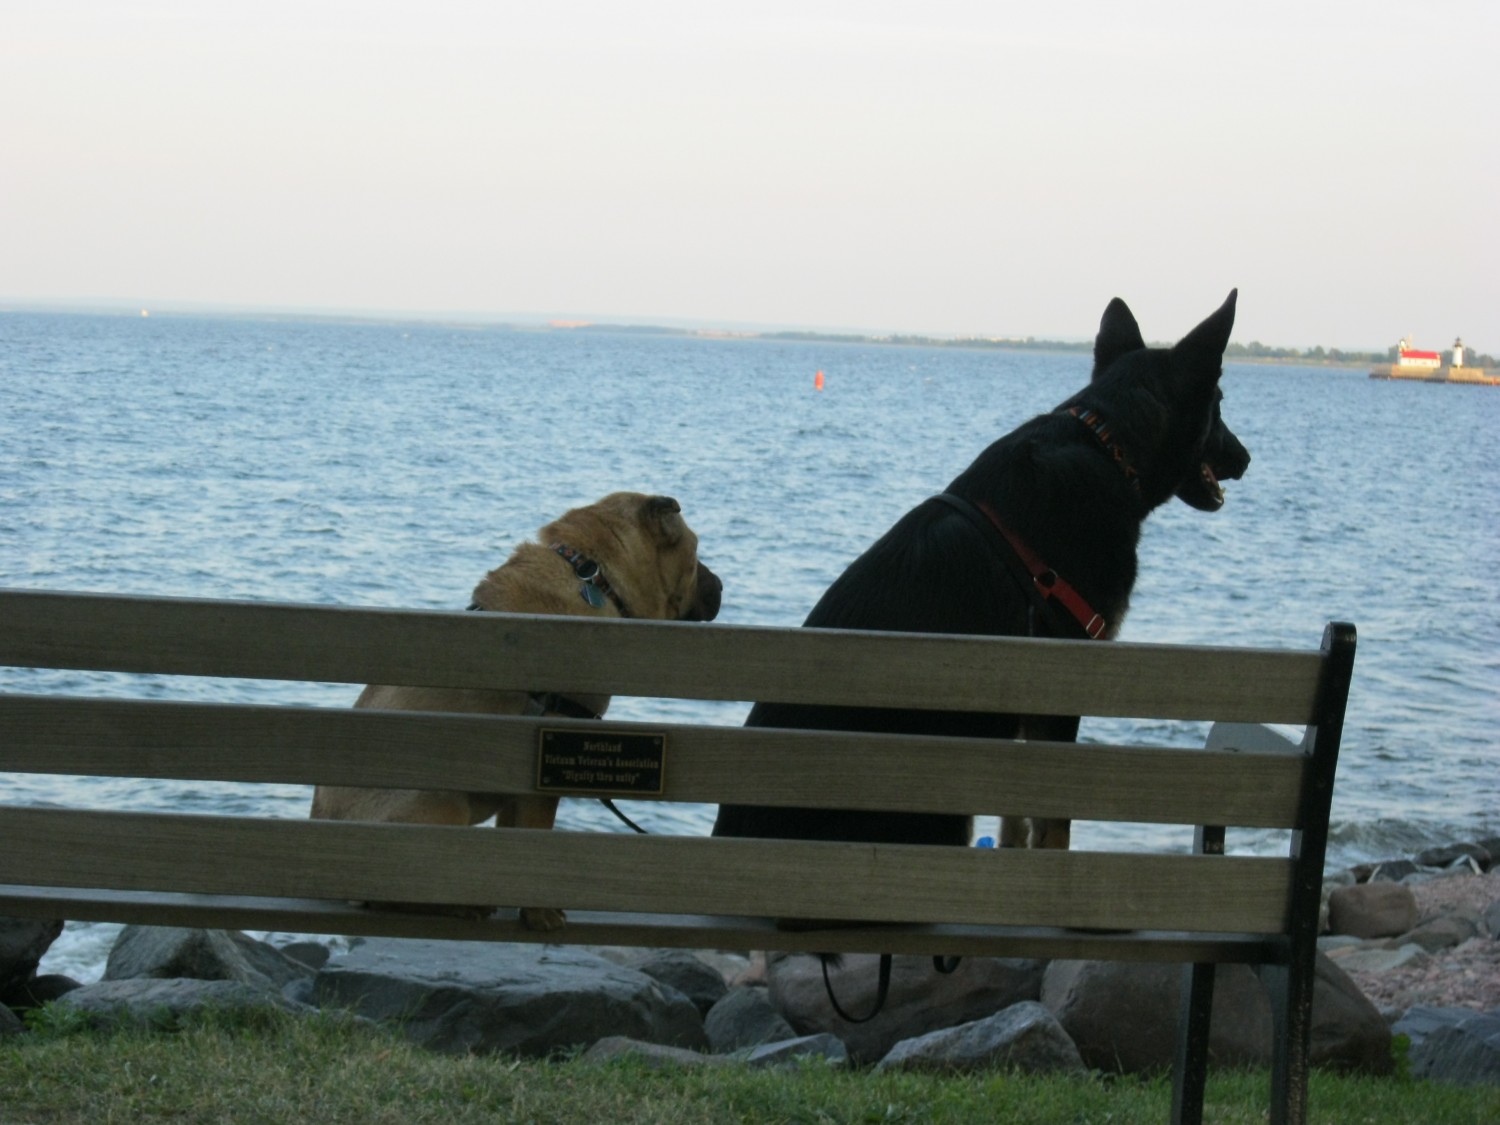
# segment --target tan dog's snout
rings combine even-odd
[[[722,590],[722,580],[700,561],[697,566],[695,598],[687,608],[682,620],[691,621],[711,621],[715,619],[721,606]]]

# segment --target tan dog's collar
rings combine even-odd
[[[628,618],[632,616],[603,573],[598,563],[574,548],[559,543],[552,545],[552,549],[573,567],[575,575],[581,580],[580,595],[591,607],[602,608],[606,599],[614,603],[621,615]]]

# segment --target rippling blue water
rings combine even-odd
[[[996,436],[1059,401],[1087,379],[1086,355],[369,324],[0,313],[0,582],[7,586],[440,608],[462,607],[477,578],[556,513],[622,487],[677,495],[726,591],[722,621],[796,625],[837,573],[906,509],[943,486]],[[1124,640],[1315,646],[1328,619],[1355,621],[1361,640],[1335,802],[1334,862],[1396,854],[1430,841],[1500,834],[1497,768],[1500,672],[1500,520],[1500,391],[1374,381],[1359,372],[1229,365],[1225,416],[1255,456],[1222,512],[1209,517],[1173,503],[1146,525],[1140,579]],[[119,807],[306,814],[305,789],[83,780],[91,799]],[[625,700],[612,715],[740,720],[744,706]],[[346,704],[355,689],[236,682],[230,697]],[[0,801],[25,803],[61,799],[55,781],[0,775]],[[664,814],[643,803],[630,811],[650,827],[706,833],[711,809]],[[0,690],[69,683],[109,691],[106,677],[38,677],[0,668]],[[590,802],[565,802],[564,822],[601,829],[618,828]],[[1131,723],[1085,722],[1084,737],[1130,738]],[[1129,827],[1147,847],[1173,846],[1179,834]],[[1186,745],[1202,734],[1186,723],[1164,731]],[[193,696],[203,685],[163,682],[160,691]],[[1077,847],[1106,830],[1080,826]]]

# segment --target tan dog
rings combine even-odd
[[[713,620],[720,606],[722,583],[697,557],[697,537],[683,519],[676,499],[621,491],[570,512],[539,530],[537,543],[523,543],[475,588],[471,608],[490,611],[672,620]],[[559,800],[554,797],[462,792],[318,786],[311,807],[312,818],[474,826],[494,816],[499,827],[552,828]],[[574,717],[601,717],[609,703],[609,696],[581,696],[572,700],[517,691],[372,685],[365,688],[354,705],[361,708],[503,714],[559,714]],[[546,908],[524,908],[522,922],[531,929],[552,930],[564,925],[563,911]]]

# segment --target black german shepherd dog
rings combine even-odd
[[[1236,292],[1173,348],[1147,348],[1132,313],[1118,297],[1105,310],[1095,345],[1092,382],[1051,412],[1034,418],[992,444],[939,495],[909,511],[834,582],[804,622],[814,627],[968,634],[1113,638],[1125,614],[1136,575],[1139,531],[1147,515],[1174,495],[1198,510],[1213,512],[1225,502],[1220,480],[1241,478],[1251,456],[1220,418],[1222,356],[1234,321]],[[724,805],[719,811],[713,834],[730,836],[969,845],[972,824],[963,816]],[[1024,720],[1020,716],[910,710],[837,708],[761,703],[753,708],[746,725],[900,732],[1014,738]],[[1027,737],[1069,741],[1076,736],[1078,718],[1024,719]],[[1067,847],[1067,822],[1033,823],[1031,845]],[[1001,844],[1026,843],[1006,822]]]

